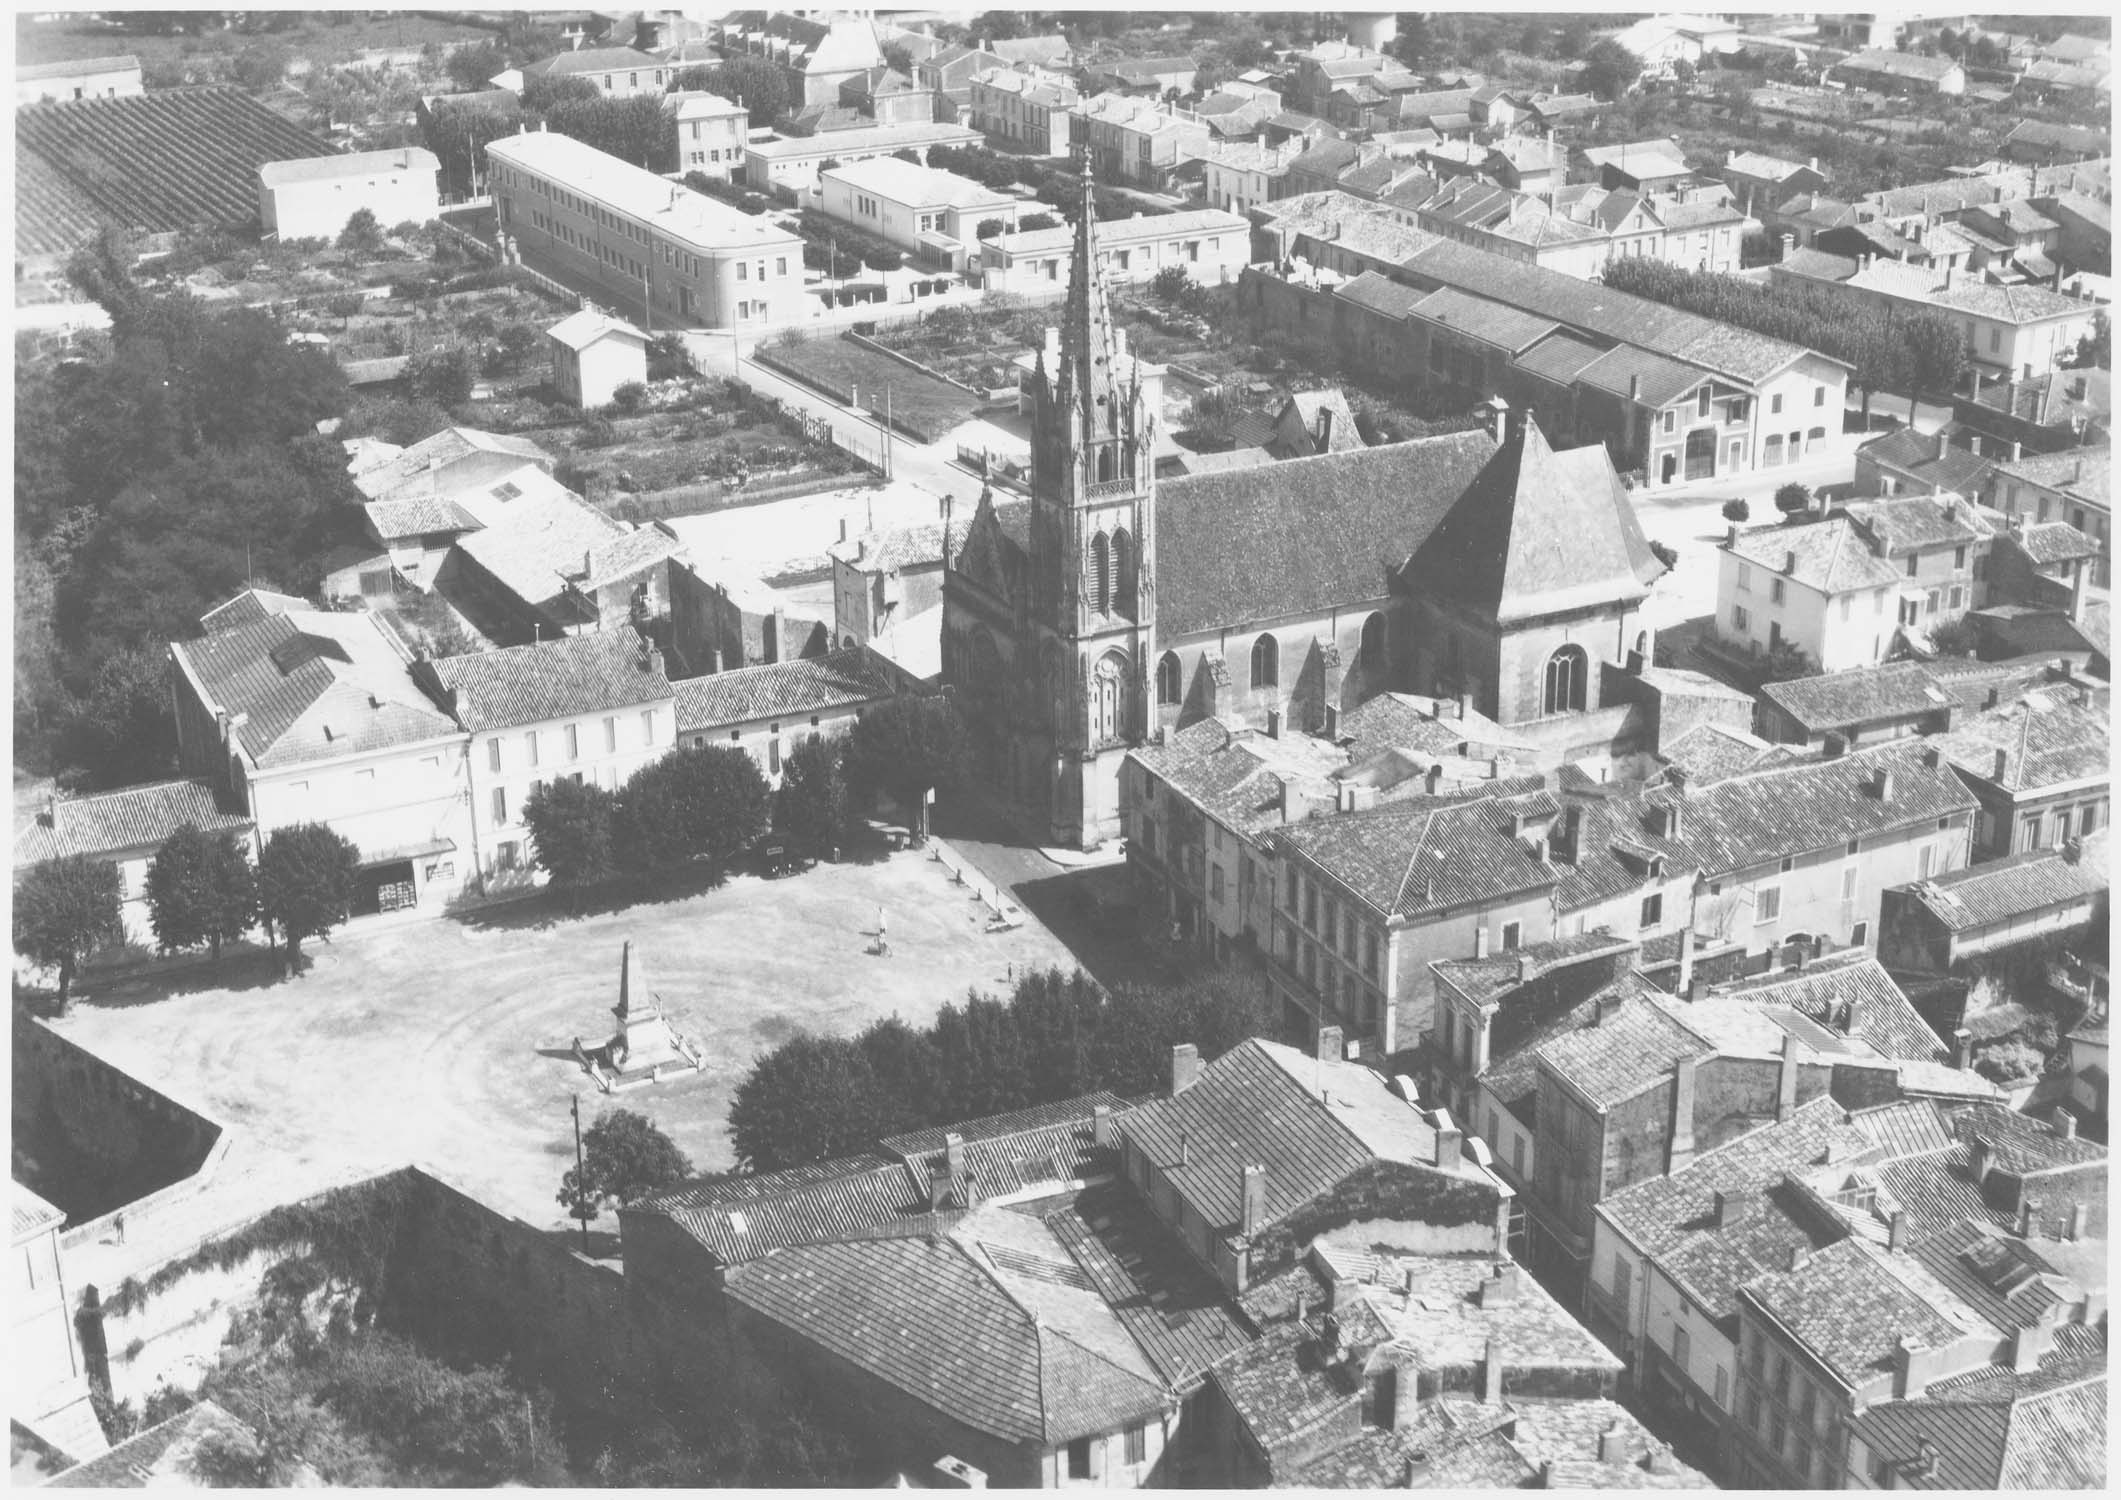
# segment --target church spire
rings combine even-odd
[[[1075,228],[1073,261],[1061,330],[1060,369],[1055,373],[1058,402],[1071,427],[1079,421],[1077,455],[1085,455],[1089,441],[1114,435],[1122,429],[1122,392],[1117,385],[1117,340],[1099,254],[1093,178],[1085,122],[1075,121],[1078,133],[1071,144],[1072,165],[1081,178],[1082,196]]]

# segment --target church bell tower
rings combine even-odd
[[[1119,833],[1118,768],[1127,748],[1142,742],[1153,670],[1154,570],[1154,415],[1147,408],[1137,363],[1112,317],[1100,258],[1085,121],[1075,118],[1072,158],[1083,185],[1068,291],[1057,338],[1050,334],[1031,375],[1033,488],[1029,539],[1032,632],[1037,638],[1039,687],[1049,708],[1054,832],[1069,843],[1094,844]]]

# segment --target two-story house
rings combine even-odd
[[[681,173],[697,171],[726,181],[735,178],[741,168],[749,132],[749,114],[743,105],[705,92],[680,90],[664,95],[663,107],[675,140],[674,158]]]
[[[1749,531],[1732,524],[1720,552],[1714,636],[1730,650],[1752,657],[1792,647],[1828,673],[1884,662],[1902,619],[1905,573],[1883,556],[1883,542],[1866,534],[1846,515]]]
[[[1075,87],[1031,72],[991,66],[972,77],[969,88],[971,126],[1004,148],[1040,155],[1058,154],[1069,140],[1069,117],[1082,100]]]
[[[2109,710],[2085,685],[2070,683],[2030,690],[2016,700],[1964,718],[1933,741],[1979,805],[1978,827],[1971,856],[1980,861],[2062,845],[2110,825]]]
[[[557,780],[584,782],[615,791],[640,767],[671,752],[676,743],[673,689],[663,670],[661,652],[630,630],[617,629],[420,664],[419,675],[468,738],[469,818],[475,874],[487,890],[532,880],[530,837],[521,817],[524,803],[540,785]]]
[[[718,745],[744,750],[756,761],[769,786],[778,788],[787,757],[799,744],[847,735],[865,711],[910,688],[914,680],[876,652],[859,645],[817,656],[736,668],[674,683],[677,742],[693,750]]]
[[[616,99],[662,96],[672,71],[661,59],[630,47],[592,47],[559,53],[522,68],[526,84],[532,79],[582,79],[597,89],[601,97]]]
[[[201,780],[178,780],[124,788],[85,797],[48,796],[27,826],[18,830],[13,851],[17,870],[50,860],[81,854],[115,865],[119,876],[120,913],[124,938],[147,949],[156,945],[147,893],[147,873],[161,843],[187,825],[209,834],[232,834],[243,848],[254,852],[254,824],[228,794]]]
[[[2024,515],[2029,522],[2064,521],[2092,538],[2101,548],[2091,581],[2100,588],[2110,587],[2112,536],[2110,497],[2110,449],[2100,445],[2039,454],[2027,452],[1996,461],[1983,502],[2010,515]]]
[[[466,807],[466,741],[463,729],[422,690],[410,652],[375,615],[256,604],[247,609],[215,611],[207,635],[169,645],[179,762],[254,822],[261,845],[280,827],[321,822],[356,844],[359,860],[353,908],[355,914],[436,904],[460,893],[476,876],[473,827]]]

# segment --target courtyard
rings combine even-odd
[[[757,1054],[801,1030],[848,1034],[894,1012],[917,1026],[972,989],[1002,991],[1012,968],[1073,964],[1069,952],[1033,917],[1011,932],[985,932],[985,908],[924,852],[905,851],[771,881],[744,874],[715,889],[576,916],[544,896],[459,918],[377,919],[306,947],[313,966],[298,980],[280,983],[269,955],[87,988],[57,1030],[133,1075],[206,1113],[231,1131],[234,1143],[202,1199],[181,1217],[201,1232],[336,1183],[410,1163],[426,1164],[488,1204],[544,1228],[567,1226],[554,1195],[574,1153],[569,1101],[580,1094],[585,1125],[602,1108],[619,1106],[651,1116],[703,1171],[732,1166],[725,1125],[732,1096]],[[569,1055],[574,1037],[593,1047],[612,1033],[622,943],[632,940],[637,970],[677,1028],[704,1051],[701,1073],[604,1096]],[[139,1259],[160,1232],[142,1224],[120,1260]],[[879,906],[886,912],[891,954],[870,953]]]

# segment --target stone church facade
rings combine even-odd
[[[1553,453],[1527,412],[1509,413],[1498,427],[1157,482],[1141,374],[1110,314],[1089,205],[1080,216],[1055,369],[1042,352],[1032,374],[1032,500],[1002,509],[984,492],[960,544],[946,535],[942,675],[973,727],[981,774],[1033,834],[1058,844],[1090,848],[1121,833],[1120,768],[1127,751],[1168,729],[1206,717],[1240,718],[1257,727],[1313,730],[1382,690],[1466,695],[1481,712],[1508,724],[1597,710],[1601,663],[1650,649],[1638,611],[1659,571],[1603,447]]]

